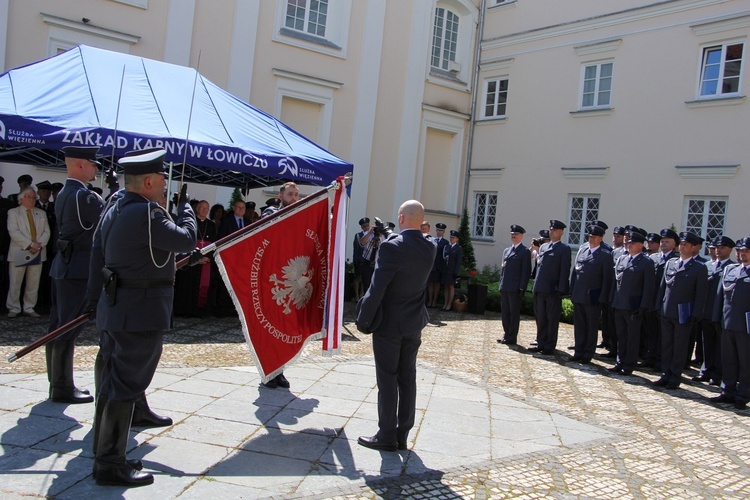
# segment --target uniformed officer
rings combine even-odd
[[[652,309],[656,289],[655,282],[654,263],[643,251],[644,236],[637,232],[630,232],[627,245],[628,254],[619,257],[614,270],[615,281],[612,291],[612,306],[618,339],[617,363],[608,370],[613,373],[621,373],[625,375],[631,375],[637,363],[641,333],[642,320],[646,312]]]
[[[355,300],[358,302],[364,293],[363,281],[364,267],[370,265],[364,258],[363,253],[364,247],[360,241],[364,235],[370,228],[370,220],[368,217],[364,217],[359,220],[361,231],[356,233],[353,242],[353,252],[352,261],[354,266],[355,274],[353,283]]]
[[[433,267],[428,280],[428,307],[437,307],[437,300],[439,296],[442,271],[445,266],[444,255],[445,247],[449,245],[449,241],[443,237],[446,229],[446,224],[442,223],[436,223],[436,236],[431,240],[436,248],[436,255]]]
[[[588,245],[578,252],[570,281],[570,294],[574,307],[574,354],[569,360],[586,364],[590,362],[595,353],[601,313],[601,305],[608,302],[613,273],[612,253],[601,246],[605,231],[601,226],[592,224],[587,227],[588,239]]]
[[[617,337],[613,311],[608,306],[603,316],[602,342],[596,346],[608,350],[602,357],[615,358],[617,351]],[[625,226],[614,226],[612,238],[612,251],[613,265],[619,258],[619,257],[628,253],[625,243],[626,237],[626,231]]]
[[[706,264],[708,272],[708,289],[706,302],[700,326],[702,331],[703,351],[703,362],[700,373],[691,380],[695,381],[708,382],[718,386],[721,381],[721,330],[718,324],[713,321],[715,304],[724,270],[728,266],[736,263],[729,258],[736,242],[726,236],[717,236],[711,243],[711,247],[715,248],[716,260]]]
[[[661,237],[658,233],[648,233],[646,237],[646,253],[650,256],[659,253],[660,249],[660,245]]]
[[[544,355],[553,355],[557,345],[559,321],[562,307],[562,296],[569,294],[569,281],[571,262],[571,248],[560,241],[567,226],[559,220],[550,220],[549,234],[550,242],[543,244],[539,251],[537,273],[533,289],[534,297],[534,306],[537,328],[537,346],[529,349],[530,352],[538,352]]]
[[[100,196],[86,189],[86,183],[94,180],[101,165],[96,158],[99,147],[67,147],[63,149],[68,177],[55,202],[55,213],[58,230],[57,243],[58,251],[54,258],[50,272],[53,287],[50,316],[49,331],[56,329],[81,315],[85,300],[93,235],[104,204]],[[73,366],[75,340],[82,330],[82,325],[46,345],[47,368],[50,385],[50,397],[51,401],[78,404],[93,402],[93,397],[85,390],[80,390],[74,385]]]
[[[441,283],[444,287],[444,311],[449,311],[452,307],[455,291],[455,283],[461,267],[463,258],[463,250],[459,243],[459,232],[451,229],[450,234],[449,245],[444,246],[443,256],[445,263],[441,276]]]
[[[163,148],[129,152],[119,162],[125,172],[125,194],[105,215],[101,224],[101,241],[94,249],[92,258],[97,259],[97,253],[103,254],[105,285],[97,306],[97,327],[103,331],[102,350],[104,361],[99,404],[104,405],[100,421],[96,427],[97,448],[94,466],[94,475],[98,484],[107,485],[139,486],[153,483],[153,475],[139,471],[126,461],[125,455],[135,400],[145,391],[152,379],[161,355],[163,332],[171,327],[175,269],[175,254],[191,252],[196,248],[197,228],[194,215],[188,204],[185,185],[179,198],[177,222],[173,222],[167,211],[158,204],[163,198],[167,172],[162,161],[166,153]]]
[[[736,409],[744,410],[750,401],[750,237],[744,237],[736,242],[736,248],[738,263],[727,266],[724,271],[714,310],[714,320],[721,323],[723,330],[721,335],[722,363],[722,394],[709,400],[716,403],[733,403]]]
[[[501,311],[504,336],[497,342],[508,345],[516,345],[520,322],[521,302],[527,288],[531,272],[531,252],[522,242],[526,231],[522,226],[513,224],[510,228],[512,245],[503,251],[499,289],[501,297]]]
[[[702,238],[691,232],[682,232],[679,236],[680,240],[679,249],[680,257],[667,262],[656,302],[659,306],[662,340],[662,377],[654,382],[654,386],[662,386],[668,389],[675,389],[679,387],[687,353],[690,332],[694,324],[700,321],[704,311],[707,288],[707,267],[693,258],[693,248],[702,244]]]

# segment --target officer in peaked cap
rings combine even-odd
[[[721,336],[722,391],[720,395],[709,399],[715,403],[731,403],[739,410],[745,410],[750,400],[750,328],[748,328],[747,315],[750,310],[750,236],[738,239],[735,247],[739,263],[726,266],[717,295],[716,307],[713,312],[713,320],[720,323],[723,329]]]
[[[175,254],[193,252],[196,246],[197,226],[187,195],[187,185],[183,185],[178,201],[176,222],[160,205],[166,184],[166,171],[163,162],[166,151],[161,148],[128,152],[118,163],[124,168],[126,192],[104,216],[93,246],[92,262],[103,262],[104,288],[100,293],[96,310],[97,327],[103,331],[101,350],[105,365],[97,403],[97,413],[101,416],[95,423],[96,455],[94,465],[94,476],[98,484],[109,485],[138,486],[153,483],[153,475],[138,471],[125,457],[130,426],[135,403],[151,382],[161,354],[163,334],[171,325],[175,269]]]
[[[463,250],[459,243],[459,232],[451,229],[450,234],[449,245],[445,245],[443,256],[445,263],[441,277],[441,282],[444,287],[444,303],[443,310],[448,311],[452,308],[453,301],[455,293],[455,282],[461,266],[463,258]]]
[[[659,307],[662,345],[662,375],[653,385],[675,390],[681,383],[681,377],[688,354],[688,346],[692,327],[702,318],[707,292],[707,270],[705,265],[693,258],[694,247],[702,245],[702,238],[690,232],[680,233],[679,258],[669,260],[666,264],[656,303]]]
[[[440,289],[442,272],[445,266],[444,253],[445,247],[449,245],[449,241],[444,236],[447,225],[443,223],[435,223],[436,235],[432,240],[433,244],[436,248],[436,255],[432,270],[428,279],[428,307],[433,308],[437,307],[437,300],[439,295]]]
[[[652,255],[659,252],[660,246],[661,236],[657,233],[648,233],[646,236],[647,247],[647,251],[648,255]]]
[[[52,280],[52,295],[49,330],[52,331],[78,317],[83,312],[89,269],[90,254],[94,231],[104,205],[101,197],[86,188],[86,184],[95,179],[99,164],[95,157],[99,148],[67,147],[63,149],[68,177],[56,200],[55,215],[58,230],[57,239],[57,252],[49,269]],[[46,345],[47,372],[50,385],[50,399],[55,402],[72,403],[88,403],[94,400],[87,390],[79,390],[74,383],[73,371],[75,340],[82,330],[83,324]]]
[[[360,241],[366,232],[370,230],[370,220],[368,217],[364,217],[359,220],[358,224],[360,225],[361,230],[355,234],[353,241],[353,249],[352,260],[354,267],[354,291],[355,299],[357,303],[364,293],[363,278],[365,270],[364,267],[368,264],[363,255],[364,247]]]
[[[726,236],[719,235],[711,241],[711,245],[715,248],[716,256],[715,260],[706,264],[708,275],[708,289],[706,302],[700,327],[701,327],[703,350],[703,362],[699,375],[693,377],[693,381],[708,382],[718,386],[721,382],[721,329],[713,322],[715,303],[724,271],[729,266],[735,263],[730,257],[735,244],[733,240]]]
[[[502,322],[504,334],[502,338],[496,340],[500,343],[510,345],[516,345],[520,322],[521,300],[527,288],[531,273],[531,252],[522,242],[526,231],[521,225],[510,225],[511,240],[512,245],[503,250],[499,288],[501,299],[501,306]]]

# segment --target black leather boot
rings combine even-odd
[[[68,342],[53,342],[51,350],[51,354],[49,358],[49,366],[48,377],[50,381],[50,399],[55,402],[74,404],[91,403],[95,399],[86,391],[82,391],[75,387],[73,381],[73,369],[74,341]]]
[[[97,484],[103,485],[137,487],[152,484],[154,479],[153,475],[136,470],[126,461],[126,452],[131,420],[134,406],[133,402],[118,402],[109,400],[106,404],[102,413],[100,428],[98,432],[97,451],[94,463],[94,474]]]
[[[150,409],[144,392],[136,399],[131,426],[134,427],[159,427],[170,426],[173,424],[173,420],[169,417],[164,417],[156,414]]]
[[[95,414],[93,428],[93,441],[92,445],[94,457],[96,456],[98,446],[99,436],[104,409],[108,400],[108,397],[100,394],[96,400]],[[142,461],[138,459],[127,459],[126,462],[133,468],[139,471],[143,469]],[[92,472],[94,479],[97,479],[97,468],[95,463]]]

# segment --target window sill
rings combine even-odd
[[[493,245],[497,242],[496,241],[493,236],[489,238],[483,237],[472,236],[471,239],[472,243],[476,243],[480,245]]]
[[[284,27],[282,27],[279,32],[281,35],[286,36],[325,47],[329,49],[340,50],[343,48],[324,38]]]
[[[435,84],[440,85],[467,92],[470,90],[468,85],[469,84],[458,78],[457,74],[431,67],[429,72],[428,81]]]
[[[517,0],[505,0],[507,1],[495,3],[494,5],[490,5],[488,8],[490,11],[502,8],[511,5],[515,5]]]
[[[722,97],[707,97],[684,102],[690,108],[698,108],[718,106],[725,106],[738,105],[744,103],[746,96],[742,95],[736,95],[738,96]]]
[[[485,117],[477,120],[474,122],[478,125],[487,124],[493,124],[506,123],[507,121],[507,115],[503,115],[505,116],[497,117]]]
[[[573,117],[598,116],[604,116],[611,115],[615,109],[611,107],[598,107],[596,108],[583,108],[576,111],[571,111],[570,114]]]

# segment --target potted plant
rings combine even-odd
[[[467,311],[467,308],[469,304],[467,296],[464,294],[457,294],[454,299],[452,307],[452,310],[459,313],[463,313]]]
[[[486,308],[488,291],[488,287],[476,270],[472,270],[468,273],[471,276],[469,284],[467,288],[468,298],[468,312],[472,314],[484,314]]]

